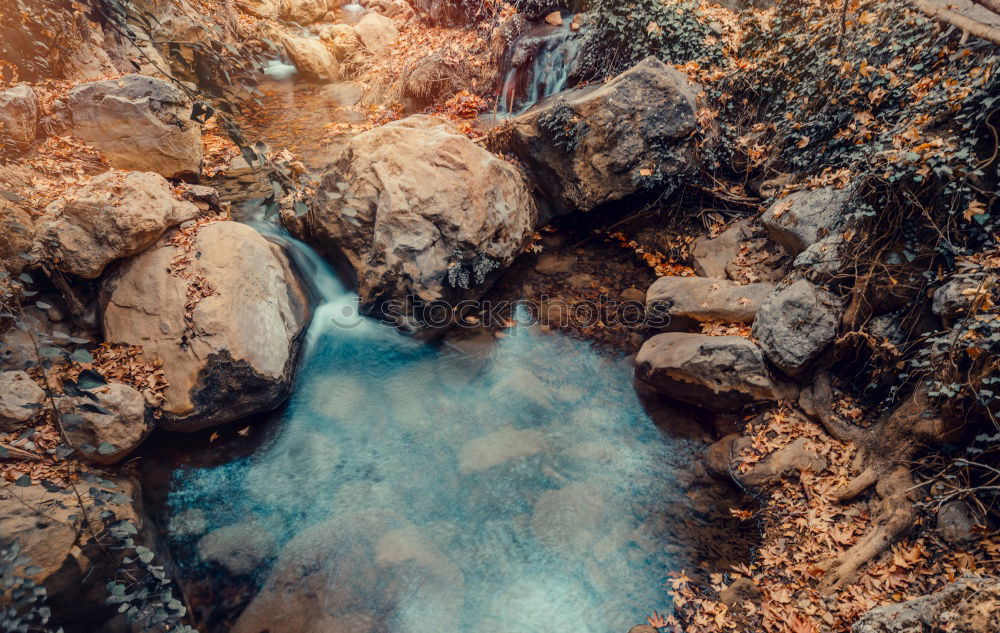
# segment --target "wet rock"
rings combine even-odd
[[[48,594],[47,604],[53,611],[53,624],[63,626],[68,630],[95,630],[98,623],[113,615],[114,609],[106,606],[107,591],[104,583],[115,576],[118,564],[108,553],[106,547],[89,538],[81,538],[88,528],[84,527],[84,520],[90,522],[90,528],[99,534],[114,521],[129,521],[137,528],[142,526],[138,485],[131,480],[102,477],[99,487],[92,484],[76,486],[86,511],[81,512],[78,499],[72,488],[60,489],[35,483],[25,487],[6,484],[0,487],[0,532],[8,543],[16,543],[32,572],[29,576],[34,582],[45,587]],[[146,540],[144,533],[135,538],[140,545]]]
[[[553,11],[546,16],[544,20],[547,24],[554,26],[561,26],[563,23],[563,19],[560,11]]]
[[[639,378],[666,396],[715,411],[736,411],[754,402],[771,401],[794,397],[794,388],[784,384],[771,373],[759,347],[748,339],[737,336],[714,337],[700,334],[680,333],[665,333],[650,338],[641,348],[636,358],[636,373]]]
[[[324,633],[333,630],[320,623],[339,622],[366,613],[390,615],[403,607],[399,599],[406,593],[424,606],[435,605],[424,610],[441,619],[433,626],[418,626],[412,630],[443,631],[459,630],[458,615],[461,609],[462,574],[419,529],[391,510],[368,510],[329,520],[304,530],[282,549],[261,591],[250,603],[232,629],[232,633]]]
[[[975,514],[967,504],[959,500],[944,504],[937,512],[937,527],[943,539],[947,542],[954,545],[963,545],[973,542],[978,539],[975,530],[976,525],[982,523],[982,519]]]
[[[64,417],[63,424],[67,441],[83,458],[96,463],[109,464],[119,462],[140,445],[153,429],[153,424],[146,414],[146,402],[144,396],[134,388],[123,384],[111,383],[89,391],[97,400],[82,396],[60,398],[57,404]],[[106,413],[93,410],[95,406]]]
[[[768,298],[761,306],[751,332],[769,359],[779,368],[790,376],[798,375],[831,344],[835,337],[839,320],[839,301],[829,293],[804,280],[800,280]]]
[[[26,146],[35,140],[38,117],[38,98],[31,86],[25,83],[14,86],[0,91],[0,147],[5,145]]]
[[[744,577],[740,577],[735,579],[732,583],[720,592],[720,601],[729,607],[749,601],[756,605],[760,605],[764,597],[761,591],[752,580]]]
[[[796,192],[774,203],[763,215],[761,220],[773,240],[781,245],[793,255],[797,255],[837,229],[842,223],[852,196],[851,189],[835,189],[831,187],[824,187],[819,189]]]
[[[572,272],[576,265],[577,258],[574,256],[551,254],[545,254],[540,256],[534,268],[536,272],[546,275],[552,275]]]
[[[89,279],[98,278],[111,261],[139,253],[154,244],[166,230],[199,215],[199,209],[190,202],[179,200],[175,197],[168,182],[159,174],[147,172],[121,172],[111,171],[94,177],[50,206],[38,224],[38,231],[51,247],[51,255],[58,270]]]
[[[648,58],[605,84],[565,92],[513,120],[512,150],[534,176],[553,211],[557,215],[576,210],[589,211],[605,203],[621,199],[644,189],[644,184],[688,173],[696,168],[694,146],[691,136],[698,128],[695,116],[698,87],[690,85],[685,75],[653,58]]]
[[[44,404],[46,399],[45,391],[34,382],[25,371],[7,371],[0,373],[0,430],[7,432],[14,430],[31,420]]]
[[[722,279],[726,277],[726,267],[740,255],[740,242],[746,238],[746,227],[744,223],[738,221],[716,237],[703,236],[698,238],[692,243],[691,252],[692,267],[699,276]]]
[[[621,300],[627,302],[639,303],[644,305],[646,301],[646,292],[643,291],[637,288],[632,287],[624,290],[620,293]],[[568,280],[572,283],[573,279]]]
[[[752,322],[762,303],[774,293],[774,283],[757,283],[742,285],[732,281],[700,277],[677,277],[667,276],[657,279],[646,292],[646,308],[649,313],[668,318],[670,329],[685,329],[695,322],[716,320],[747,323]]]
[[[806,470],[818,473],[826,469],[828,463],[811,449],[807,438],[798,438],[788,445],[779,449],[760,462],[753,465],[749,471],[737,475],[740,482],[749,487],[755,487],[778,481],[787,476]]]
[[[705,463],[708,473],[718,479],[725,481],[731,481],[733,475],[731,465],[735,452],[735,447],[737,442],[742,435],[739,433],[731,433],[710,445],[706,452]]]
[[[935,593],[901,603],[877,607],[863,615],[851,628],[852,633],[923,633],[927,631],[960,631],[964,633],[994,633],[1000,629],[1000,581],[996,578],[966,575]]]
[[[382,54],[387,47],[396,42],[400,34],[392,19],[376,13],[368,13],[354,27],[360,41],[365,49],[371,54]]]
[[[191,119],[192,102],[181,90],[168,81],[140,75],[127,75],[118,79],[91,82],[78,85],[70,91],[68,99],[72,115],[74,135],[99,149],[115,168],[137,171],[152,171],[167,177],[180,177],[199,173],[202,156],[201,130],[199,124]]]
[[[12,275],[19,275],[27,265],[29,260],[24,256],[28,256],[34,241],[35,229],[34,222],[30,214],[19,205],[0,197],[0,266]]]
[[[306,298],[282,251],[247,225],[222,221],[201,226],[192,237],[190,250],[164,243],[127,261],[114,275],[104,281],[102,297],[104,335],[109,342],[141,345],[146,359],[159,360],[169,385],[164,393],[162,426],[170,430],[190,431],[234,420],[275,407],[288,395],[307,315]]]
[[[547,490],[540,495],[534,506],[531,522],[531,527],[536,538],[547,547],[564,554],[579,555],[586,551],[600,536],[598,530],[603,520],[605,509],[605,502],[600,489],[594,485],[582,482],[573,482],[560,489]]]
[[[459,471],[464,474],[485,470],[510,461],[540,453],[549,450],[541,430],[533,429],[518,430],[508,427],[498,431],[469,441],[463,445],[459,452]]]
[[[282,0],[281,7],[281,14],[284,19],[303,25],[310,24],[318,20],[326,14],[328,10],[328,5],[326,0]]]
[[[342,62],[358,51],[361,47],[361,43],[355,30],[351,25],[343,24],[335,24],[324,27],[319,33],[322,39],[331,43],[334,55],[338,61]]]
[[[441,327],[439,310],[432,314],[416,310],[417,304],[443,301],[450,305],[480,296],[521,251],[531,233],[537,217],[533,199],[519,171],[471,142],[451,124],[436,117],[417,115],[354,136],[322,179],[320,193],[306,216],[306,238],[329,255],[345,257],[357,276],[362,310],[414,328]]]
[[[236,575],[251,574],[276,554],[277,547],[273,537],[264,527],[252,522],[245,522],[226,526],[212,531],[200,539],[197,546],[199,554],[203,560],[221,565],[229,572]]]
[[[301,37],[287,36],[281,41],[284,49],[290,60],[303,77],[312,81],[325,82],[333,81],[339,75],[339,65],[337,59],[332,51],[325,46],[321,40],[308,37]]]

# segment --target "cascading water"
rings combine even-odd
[[[340,630],[405,633],[605,633],[628,630],[642,615],[666,605],[663,581],[669,571],[693,567],[685,553],[697,530],[671,529],[670,514],[688,521],[695,513],[677,478],[693,458],[694,442],[661,436],[637,399],[627,361],[597,353],[586,344],[524,325],[514,328],[479,356],[418,342],[358,314],[355,297],[314,251],[258,217],[248,222],[285,247],[319,298],[294,389],[270,440],[253,454],[210,467],[182,467],[174,472],[167,501],[169,536],[183,575],[204,582],[226,577],[261,589],[232,629],[233,633],[327,633]]]
[[[566,16],[560,26],[541,25],[531,30],[513,44],[498,107],[498,113],[520,114],[543,99],[566,89],[569,78],[582,46],[582,40],[571,27],[574,16]]]

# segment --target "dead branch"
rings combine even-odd
[[[4,443],[0,443],[0,447],[7,452],[5,459],[31,461],[40,461],[41,457],[33,453]]]
[[[974,3],[984,7],[995,13],[1000,14],[1000,0],[972,0]]]
[[[912,5],[928,17],[956,27],[973,35],[1000,46],[1000,29],[974,20],[968,17],[940,6],[928,0],[910,0]]]

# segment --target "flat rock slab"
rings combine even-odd
[[[752,403],[789,399],[795,396],[795,388],[783,383],[772,374],[759,347],[748,339],[738,336],[715,337],[701,334],[673,332],[656,335],[643,344],[636,358],[636,376],[657,390],[672,398],[718,412],[737,411]]]
[[[743,285],[728,280],[699,277],[660,277],[646,292],[646,311],[661,317],[669,317],[670,323],[668,327],[675,329],[688,327],[692,322],[717,321],[749,323],[753,321],[758,310],[765,300],[774,293],[775,285],[770,283],[755,283]]]

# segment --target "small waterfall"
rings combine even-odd
[[[521,114],[543,99],[566,89],[570,74],[580,53],[582,40],[571,27],[574,15],[564,17],[562,26],[541,25],[531,30],[515,42],[511,50],[509,68],[501,91],[498,113]]]
[[[367,12],[365,8],[356,1],[352,1],[352,2],[341,7],[342,19],[344,23],[353,25],[358,23],[365,14]]]

